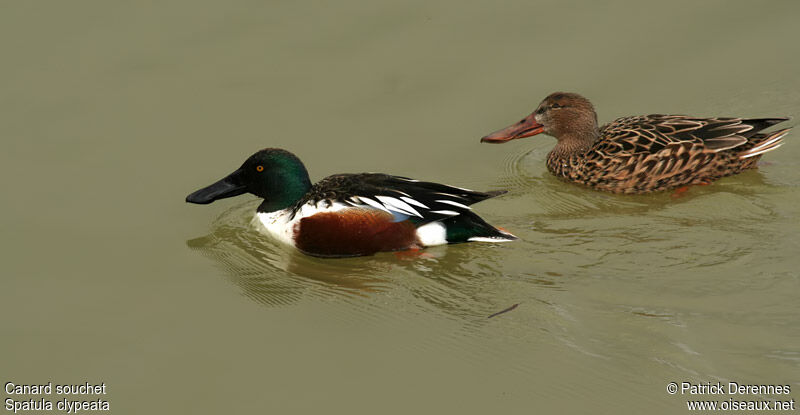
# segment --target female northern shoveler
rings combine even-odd
[[[624,117],[598,128],[594,107],[586,98],[574,93],[556,92],[545,98],[534,112],[519,122],[483,137],[481,142],[498,143],[543,133],[554,137],[559,141],[547,157],[547,169],[556,176],[597,189],[617,193],[645,193],[696,184],[707,184],[717,179],[756,167],[756,163],[762,154],[778,148],[789,129],[765,133],[760,131],[789,118],[767,118],[753,119],[731,118],[700,118],[678,115],[653,115]]]
[[[265,200],[258,207],[254,222],[260,225],[260,230],[296,247],[306,254],[324,257],[334,257],[370,255],[380,251],[391,251],[417,248],[426,246],[473,241],[503,242],[518,239],[510,233],[494,228],[470,210],[469,205],[505,193],[501,191],[483,193],[436,183],[418,181],[408,178],[375,173],[341,174],[327,177],[312,186],[305,166],[295,155],[282,149],[270,148],[259,151],[248,158],[240,168],[221,180],[187,196],[186,202],[204,204],[249,192]]]

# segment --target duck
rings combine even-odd
[[[207,204],[249,192],[263,200],[256,210],[253,222],[259,231],[296,248],[307,255],[322,257],[343,257],[364,256],[386,251],[416,250],[430,246],[468,242],[504,242],[516,240],[516,236],[489,224],[471,210],[470,205],[506,193],[502,190],[482,192],[436,183],[379,173],[335,174],[312,184],[307,169],[298,157],[289,151],[277,148],[267,148],[252,154],[238,169],[216,182],[186,196],[186,203]]]
[[[588,99],[576,93],[556,92],[546,97],[533,112],[520,121],[481,138],[481,142],[502,143],[543,133],[556,138],[557,143],[547,156],[546,165],[550,173],[567,181],[580,184],[596,190],[625,194],[641,194],[678,188],[685,190],[687,186],[709,184],[718,179],[755,168],[762,155],[780,147],[791,128],[770,132],[763,131],[790,118],[785,117],[761,118],[699,117],[657,114],[623,117],[599,127],[594,107]]]

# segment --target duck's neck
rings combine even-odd
[[[595,127],[594,129],[577,132],[572,132],[558,137],[558,141],[551,152],[551,157],[554,157],[562,159],[568,159],[573,156],[581,155],[591,149],[599,137],[599,132]]]
[[[272,177],[266,184],[268,188],[263,201],[256,211],[260,212],[272,212],[289,208],[298,202],[311,189],[311,183],[307,172],[303,167],[302,171],[284,172],[276,177]]]

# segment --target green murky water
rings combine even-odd
[[[106,383],[113,414],[318,413],[686,413],[686,396],[667,394],[669,381],[789,384],[795,389],[787,398],[800,398],[799,139],[793,131],[783,148],[766,156],[762,168],[672,197],[668,194],[634,197],[601,194],[559,182],[546,172],[543,159],[555,140],[543,136],[498,146],[479,145],[478,138],[527,114],[548,92],[576,90],[594,101],[602,122],[625,115],[661,112],[737,116],[800,116],[799,3],[689,2],[664,4],[531,2],[469,3],[451,1],[399,2],[159,2],[137,3],[83,2],[7,2],[0,6],[2,180],[0,326],[0,382]],[[431,249],[421,259],[382,254],[366,258],[327,260],[307,257],[273,244],[247,226],[257,202],[249,195],[203,207],[184,204],[184,195],[228,173],[253,151],[268,146],[288,148],[304,159],[314,180],[339,172],[383,171],[483,190],[508,189],[508,195],[476,205],[477,212],[523,239],[509,244],[469,244]],[[489,320],[487,316],[515,304],[518,308]]]

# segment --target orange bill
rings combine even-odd
[[[520,121],[510,126],[494,132],[481,138],[481,142],[494,143],[503,143],[515,139],[527,137],[539,134],[544,132],[544,128],[542,124],[537,123],[535,119],[535,114],[531,114]]]

